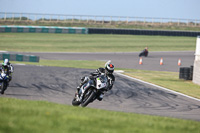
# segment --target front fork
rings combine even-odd
[[[94,84],[95,83],[91,80],[81,86],[80,91],[79,89],[77,97],[78,101],[80,101],[81,102],[85,93],[90,87],[94,87],[93,83]]]

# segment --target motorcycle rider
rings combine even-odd
[[[77,86],[77,90],[76,95],[78,95],[78,93],[82,85],[86,83],[88,81],[90,80],[88,79],[95,79],[95,77],[100,76],[98,75],[105,74],[107,76],[109,85],[108,86],[107,91],[112,89],[113,85],[115,81],[115,76],[113,75],[114,69],[114,65],[112,64],[111,63],[110,59],[107,63],[106,61],[105,68],[100,68],[102,67],[98,68],[94,73],[93,71],[89,77],[82,77],[81,80],[82,81],[78,87]],[[104,93],[102,93],[97,99],[100,101],[103,99]]]
[[[147,57],[149,52],[148,51],[148,47],[144,47],[146,48],[139,54],[139,57],[143,56]]]
[[[14,70],[13,66],[12,65],[9,61],[8,59],[5,59],[3,63],[2,64],[1,69],[0,67],[0,72],[4,71],[7,76],[8,74],[9,82],[12,80],[12,74]]]

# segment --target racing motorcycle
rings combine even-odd
[[[148,50],[144,50],[140,52],[142,53],[139,54],[139,57],[143,56],[147,57],[148,55]]]
[[[4,94],[4,92],[7,88],[9,80],[9,78],[7,74],[3,71],[2,71],[0,75],[0,93],[3,94]]]
[[[90,79],[80,87],[79,91],[77,93],[79,94],[75,94],[75,96],[73,100],[72,99],[72,104],[73,106],[77,106],[82,105],[80,106],[85,107],[90,103],[99,98],[99,97],[103,92],[107,91],[108,85],[109,85],[108,83],[108,79],[106,75],[105,74],[101,74],[103,75],[100,75],[94,78],[95,79]]]

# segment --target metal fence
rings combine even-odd
[[[0,22],[31,22],[36,23],[34,22],[54,23],[70,23],[74,24],[75,23],[94,24],[99,24],[104,25],[108,24],[113,25],[118,25],[122,24],[131,25],[156,25],[175,26],[188,26],[199,27],[200,25],[200,20],[198,19],[188,19],[168,18],[164,18],[136,17],[126,16],[128,17],[122,16],[104,16],[84,15],[78,15],[50,14],[46,14],[26,13],[16,13],[4,12],[0,12]]]

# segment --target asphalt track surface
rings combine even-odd
[[[107,93],[104,98],[101,102],[97,100],[92,103],[88,105],[88,107],[95,108],[125,112],[132,112],[142,114],[154,115],[170,117],[200,121],[200,102],[196,100],[177,94],[149,85],[143,83],[119,76],[120,75],[115,74],[116,78],[116,81],[112,90]],[[14,65],[15,69],[13,76],[13,79],[10,84],[4,95],[1,95],[0,97],[12,97],[21,99],[36,100],[43,100],[62,104],[66,104],[70,105],[74,95],[76,88],[80,81],[80,77],[88,75],[92,70],[71,68],[53,67],[36,66],[26,65]]]
[[[20,53],[23,54],[40,56],[40,59],[53,60],[98,60],[103,61],[112,60],[112,62],[115,66],[115,68],[120,68],[139,69],[146,70],[165,71],[169,71],[178,72],[180,68],[181,67],[189,67],[194,64],[195,54],[194,56],[195,51],[183,52],[178,51],[172,52],[151,52],[150,50],[148,57],[142,57],[142,60],[143,64],[139,66],[139,58],[140,60],[139,56],[138,58],[139,52],[121,53]],[[181,65],[182,66],[178,66],[178,60],[181,59]],[[163,65],[160,65],[160,59],[163,58]]]

